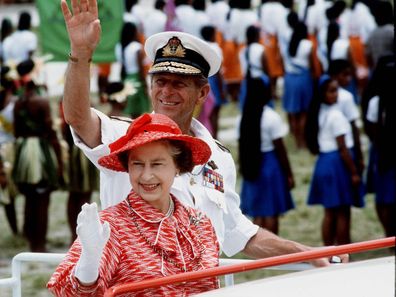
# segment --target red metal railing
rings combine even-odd
[[[337,246],[331,247],[325,247],[315,250],[260,259],[247,263],[236,264],[227,266],[211,268],[203,270],[178,274],[170,276],[133,283],[127,283],[109,288],[105,293],[104,297],[112,297],[124,293],[150,288],[182,282],[191,281],[208,277],[220,276],[233,273],[238,273],[261,268],[305,261],[342,254],[351,254],[371,250],[395,246],[395,236],[386,238]]]

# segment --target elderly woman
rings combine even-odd
[[[48,289],[57,296],[101,296],[107,288],[129,282],[136,282],[189,271],[193,271],[218,266],[219,248],[214,229],[208,218],[197,211],[182,204],[169,191],[176,175],[190,171],[196,165],[206,163],[211,153],[209,146],[203,141],[194,137],[183,135],[176,123],[163,114],[144,114],[135,120],[130,126],[126,134],[109,145],[111,153],[101,158],[98,164],[111,170],[128,172],[133,189],[123,201],[98,213],[96,203],[84,205],[77,221],[77,238],[64,260],[58,267],[47,285]],[[217,278],[208,278],[197,281],[167,286],[136,292],[139,296],[184,296],[218,288]]]

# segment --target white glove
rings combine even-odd
[[[82,207],[82,209],[78,216],[76,232],[80,241],[82,249],[80,257],[75,269],[74,274],[82,284],[92,284],[98,279],[100,262],[104,248],[110,236],[110,227],[108,222],[106,222],[102,225],[100,221],[97,208],[97,204],[95,202],[91,204],[85,203]]]

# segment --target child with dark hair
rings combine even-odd
[[[34,252],[46,252],[46,237],[48,226],[48,215],[51,192],[57,189],[62,182],[63,168],[61,149],[57,134],[53,127],[50,105],[48,99],[38,95],[38,88],[34,82],[30,77],[28,70],[33,68],[31,62],[27,63],[23,62],[17,68],[19,75],[23,75],[20,99],[15,103],[14,112],[14,134],[16,139],[15,154],[15,160],[13,170],[13,179],[18,188],[19,192],[26,197],[25,210],[24,232],[29,242],[30,250]]]
[[[130,115],[134,119],[143,113],[150,110],[150,104],[147,92],[146,81],[144,71],[143,63],[145,56],[142,44],[139,41],[137,28],[135,24],[127,22],[123,26],[121,33],[120,41],[116,46],[115,52],[117,59],[122,64],[121,77],[124,82],[130,82],[136,89],[136,93],[128,97],[128,102],[124,111],[126,115]]]
[[[32,57],[33,53],[37,48],[38,42],[36,34],[31,30],[31,15],[27,12],[22,12],[19,17],[18,23],[17,30],[10,35],[4,39],[3,46],[3,61],[6,63],[10,61],[14,61],[14,63],[18,63],[22,61],[26,60]]]
[[[346,244],[351,242],[350,234],[351,206],[364,207],[364,202],[363,198],[364,192],[360,176],[354,162],[352,149],[353,145],[352,129],[347,119],[336,104],[338,95],[338,82],[325,74],[319,79],[318,88],[310,107],[306,128],[306,139],[309,150],[314,154],[318,154],[309,191],[308,200],[309,205],[321,204],[326,208],[322,224],[322,237],[325,245]]]
[[[304,134],[304,130],[308,107],[312,99],[313,81],[311,70],[313,44],[308,38],[307,28],[305,24],[292,17],[295,13],[291,13],[288,19],[292,32],[287,49],[282,51],[285,68],[283,102],[283,109],[286,111],[292,135],[294,136],[297,147],[301,148],[305,147]]]
[[[208,79],[214,99],[214,105],[209,115],[209,120],[211,124],[212,132],[213,137],[216,138],[218,133],[218,123],[220,111],[221,107],[228,102],[226,98],[226,94],[225,85],[221,68],[216,74],[208,78]],[[215,42],[216,34],[216,27],[210,25],[204,26],[201,30],[201,34],[204,40],[208,42],[210,46],[214,48],[221,58],[222,56],[222,51],[219,45]]]
[[[260,42],[260,28],[254,25],[247,27],[246,34],[246,46],[240,53],[240,58],[244,80],[242,81],[240,93],[239,97],[239,101],[240,109],[243,110],[244,108],[245,101],[247,97],[247,77],[260,78],[265,84],[269,83],[268,69],[267,58],[264,46]],[[272,95],[273,91],[270,89]],[[271,85],[268,86],[271,88]]]
[[[339,86],[338,89],[337,105],[338,105],[341,111],[351,124],[354,143],[354,147],[353,150],[355,155],[356,165],[360,175],[362,175],[364,168],[364,162],[362,150],[361,148],[359,128],[357,126],[357,122],[360,117],[360,113],[357,104],[355,103],[353,94],[346,89],[349,86],[353,76],[353,67],[348,60],[341,59],[331,60],[329,67],[328,74],[337,81]]]
[[[268,106],[268,101],[271,99],[269,81],[266,85],[260,78],[248,78],[246,80],[247,88],[246,97],[240,126],[239,149],[240,170],[243,177],[243,181],[241,195],[241,208],[244,214],[253,217],[254,223],[278,235],[279,227],[279,216],[289,210],[294,208],[294,204],[290,191],[294,186],[294,180],[292,171],[288,160],[286,148],[283,143],[283,138],[287,133],[287,129],[281,118],[277,112]]]
[[[395,96],[395,91],[394,87],[390,82],[395,80],[396,76],[395,71],[395,63],[394,56],[384,56],[378,60],[378,63],[372,78],[375,82],[375,90],[376,95],[369,100],[366,116],[367,123],[366,124],[368,134],[372,143],[371,155],[370,161],[373,175],[374,191],[376,198],[376,209],[378,217],[384,229],[386,236],[396,236],[396,224],[394,219],[394,215],[396,210],[396,160],[395,155],[396,147],[394,141],[390,141],[396,130],[396,106],[394,102]]]

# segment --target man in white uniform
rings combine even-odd
[[[176,178],[171,192],[182,198],[182,202],[202,210],[208,215],[214,226],[222,249],[227,256],[231,256],[241,251],[254,258],[260,258],[309,250],[313,248],[291,241],[283,239],[253,224],[239,210],[239,197],[235,190],[236,174],[235,165],[230,154],[223,146],[213,139],[207,129],[192,117],[195,106],[203,103],[210,89],[207,78],[217,72],[222,61],[212,48],[205,42],[188,34],[180,32],[163,32],[153,36],[146,41],[145,48],[146,54],[154,61],[150,70],[151,76],[151,96],[154,112],[164,114],[176,121],[183,132],[200,138],[206,141],[212,150],[211,158],[206,165],[194,168],[193,172]],[[90,108],[89,63],[100,38],[100,23],[98,16],[96,0],[71,0],[72,14],[65,0],[61,0],[62,8],[71,45],[71,49],[63,99],[65,120],[71,125],[76,143],[100,170],[101,196],[101,207],[105,208],[124,199],[131,189],[127,173],[116,173],[99,166],[97,161],[100,157],[109,153],[108,144],[126,133],[129,121],[111,119],[94,109]],[[329,264],[328,258],[312,261],[315,266],[325,266]],[[342,255],[342,261],[347,261],[348,255]]]

